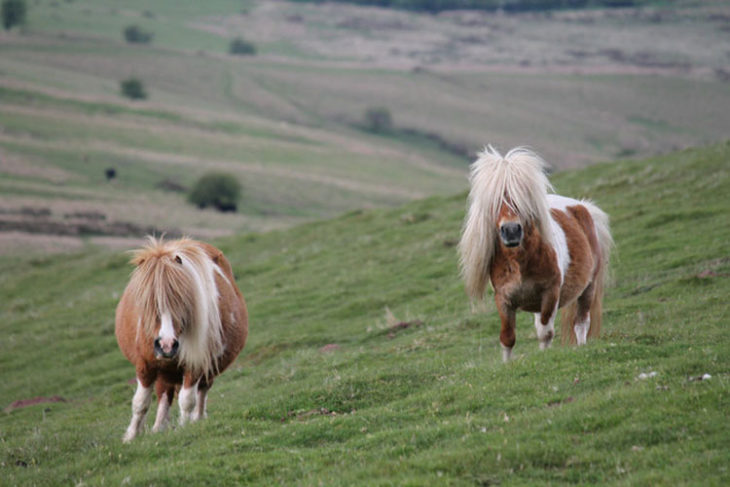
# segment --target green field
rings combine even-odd
[[[113,334],[113,310],[130,272],[124,253],[96,250],[49,257],[0,258],[0,367],[3,371],[0,402],[4,407],[17,400],[60,395],[66,401],[19,408],[0,415],[0,477],[3,485],[344,485],[727,485],[730,480],[730,393],[728,295],[730,291],[727,226],[730,142],[645,160],[617,162],[559,174],[552,179],[561,194],[592,198],[611,215],[617,250],[613,265],[613,282],[606,294],[603,336],[580,349],[559,345],[540,353],[529,315],[519,318],[514,362],[501,364],[498,340],[499,318],[488,303],[484,312],[472,313],[458,276],[455,247],[465,207],[465,194],[424,199],[395,209],[358,210],[335,219],[268,233],[236,236],[215,241],[230,259],[251,311],[250,340],[237,362],[216,383],[210,395],[208,420],[155,435],[147,432],[128,446],[120,442],[130,415],[133,369],[118,351]]]

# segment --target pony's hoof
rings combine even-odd
[[[512,356],[512,347],[507,347],[503,345],[502,346],[502,357],[503,363],[505,363],[509,362]]]

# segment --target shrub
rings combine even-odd
[[[255,55],[257,50],[255,45],[251,42],[244,39],[240,37],[237,37],[232,40],[230,44],[229,49],[230,54],[239,55]]]
[[[204,174],[194,185],[188,197],[189,201],[201,208],[212,206],[218,210],[224,212],[231,211],[235,212],[237,208],[237,204],[241,193],[241,186],[237,179],[232,175],[224,173],[214,173]]]
[[[125,28],[123,32],[125,40],[129,43],[134,43],[147,44],[151,42],[154,36],[153,32],[146,31],[142,29],[136,25],[130,25]]]
[[[393,126],[390,111],[384,107],[373,107],[366,110],[365,115],[365,128],[371,132],[380,133],[387,133],[392,131]]]
[[[147,99],[147,94],[145,90],[143,82],[135,78],[130,78],[120,82],[120,89],[122,95],[133,100],[143,99]]]
[[[25,0],[3,0],[1,8],[1,13],[3,25],[6,31],[16,25],[21,25],[25,22],[26,12],[26,7]]]

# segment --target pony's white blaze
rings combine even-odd
[[[165,311],[161,313],[160,320],[161,325],[158,337],[159,336],[161,347],[166,351],[172,349],[174,343],[177,338],[173,324],[171,315],[169,311]]]

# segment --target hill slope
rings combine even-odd
[[[553,178],[559,193],[595,199],[612,217],[618,257],[614,262],[614,284],[606,294],[604,335],[581,349],[559,346],[539,353],[529,316],[519,317],[515,361],[503,366],[499,358],[497,313],[471,313],[457,274],[455,250],[464,209],[465,195],[429,198],[392,210],[357,211],[337,219],[270,233],[239,236],[217,242],[231,260],[251,312],[251,339],[238,361],[212,388],[207,421],[157,435],[145,434],[129,446],[119,441],[129,419],[133,370],[117,350],[113,334],[113,309],[130,271],[124,255],[100,252],[48,258],[0,259],[0,331],[1,405],[38,396],[61,395],[68,401],[16,409],[0,416],[0,474],[7,485],[87,484],[176,485],[183,481],[197,485],[362,485],[407,484],[490,485],[579,484],[637,485],[728,484],[730,452],[728,405],[730,337],[726,299],[730,291],[727,225],[730,143],[640,161],[627,161],[559,174]]]

